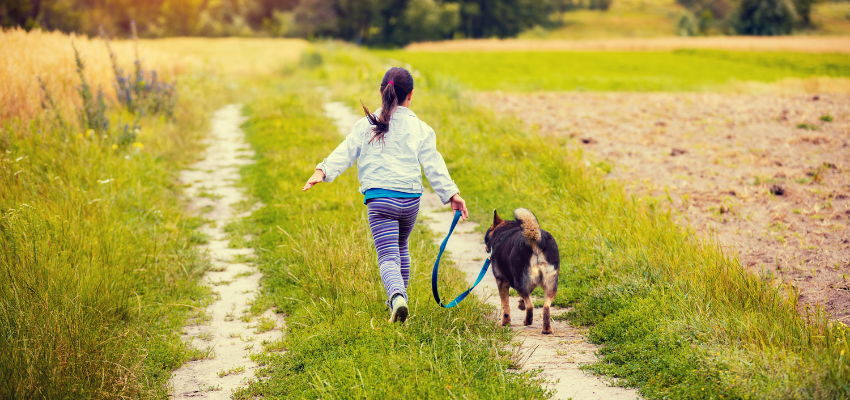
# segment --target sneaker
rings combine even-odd
[[[391,313],[390,322],[405,322],[408,315],[408,305],[406,299],[401,295],[396,294],[393,298],[392,303],[392,309]]]

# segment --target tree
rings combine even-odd
[[[337,3],[333,0],[301,0],[297,7],[294,9],[295,19],[300,34],[305,37],[326,36],[334,36],[338,31],[336,26],[339,18],[336,5]]]
[[[503,38],[515,36],[524,30],[538,25],[547,26],[551,24],[549,17],[555,9],[555,0],[471,0],[461,2],[461,21],[465,25],[466,36],[474,38],[483,38],[496,37]]]
[[[460,21],[460,6],[456,3],[449,3],[439,4],[432,0],[410,0],[403,16],[408,37],[410,41],[422,41],[446,39],[452,38],[450,36],[459,25]]]
[[[12,27],[19,26],[27,30],[38,27],[37,19],[40,13],[41,0],[3,0],[0,4],[0,27]]]
[[[794,0],[793,3],[799,17],[798,21],[798,25],[803,28],[808,28],[813,26],[810,16],[811,10],[813,5],[819,1],[817,0]]]
[[[739,33],[749,35],[764,35],[769,36],[790,34],[797,19],[797,14],[793,3],[789,0],[742,0],[739,7],[738,20],[736,28]]]

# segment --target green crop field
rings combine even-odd
[[[498,90],[524,92],[572,90],[636,91],[698,91],[713,90],[735,81],[775,82],[784,78],[831,77],[850,77],[850,55],[777,52],[743,52],[700,50],[680,50],[663,52],[433,52],[375,51],[376,55],[400,61],[429,74],[440,74],[455,77],[469,87],[478,90]]]

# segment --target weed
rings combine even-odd
[[[191,347],[189,347],[187,357],[188,361],[194,361],[206,359],[210,359],[215,358],[214,347],[210,346],[202,349]]]
[[[270,331],[276,328],[276,322],[272,319],[267,317],[264,317],[257,319],[256,328],[254,333],[259,334]]]
[[[131,21],[132,37],[135,53],[134,70],[132,74],[124,75],[123,70],[118,64],[117,57],[113,51],[105,31],[101,28],[100,35],[106,45],[115,76],[115,85],[116,95],[120,103],[132,114],[139,114],[162,115],[168,118],[173,118],[177,102],[177,92],[176,85],[159,80],[156,70],[145,71],[139,58],[138,41],[135,21]]]
[[[226,264],[220,264],[222,265],[214,266],[209,268],[208,271],[213,272],[223,272],[227,270],[228,265]]]
[[[72,43],[78,76],[81,82],[78,91],[79,95],[82,100],[82,108],[79,112],[79,118],[81,125],[87,132],[86,137],[92,137],[94,132],[98,135],[97,140],[106,131],[109,125],[109,121],[105,114],[107,109],[102,88],[98,88],[97,95],[93,93],[84,73],[85,68],[85,64],[75,44]]]
[[[805,123],[799,123],[795,126],[799,129],[803,129],[812,131],[821,129],[818,125],[817,125]]]
[[[220,385],[216,385],[214,386],[210,385],[207,385],[203,386],[199,386],[199,390],[203,392],[221,391],[222,389]]]
[[[209,198],[215,200],[223,198],[223,196],[219,195],[209,192],[204,189],[202,189],[196,193],[196,197],[204,197]]]
[[[255,274],[255,272],[251,270],[246,270],[244,271],[239,273],[233,276],[233,279],[238,279],[243,277],[247,277],[251,276]]]
[[[238,249],[239,248],[245,248],[249,246],[249,242],[244,236],[240,235],[231,235],[228,244],[228,248]]]
[[[831,122],[833,121],[833,117],[831,115],[827,114],[826,115],[822,115],[820,118],[821,121],[827,122]]]

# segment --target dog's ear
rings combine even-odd
[[[504,222],[504,221],[499,217],[496,209],[494,209],[494,213],[493,224],[494,227]]]

